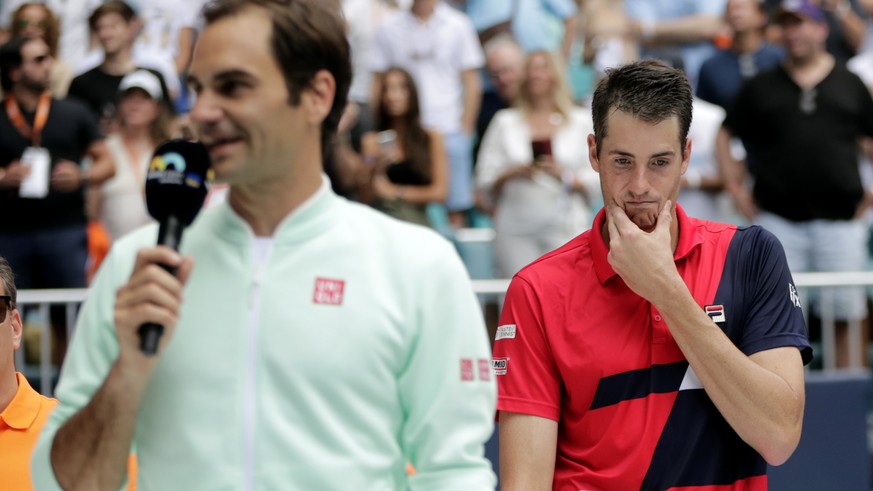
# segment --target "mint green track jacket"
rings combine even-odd
[[[465,270],[451,244],[426,228],[402,223],[334,195],[326,181],[317,194],[283,221],[273,238],[259,249],[250,228],[225,203],[202,213],[184,235],[180,251],[195,258],[177,328],[148,385],[138,417],[134,444],[139,461],[138,486],[139,491],[202,490],[378,491],[395,490],[494,490],[495,478],[483,448],[494,428],[496,389],[490,370],[490,351],[480,307]],[[155,244],[158,227],[149,225],[118,242],[103,265],[80,314],[56,394],[60,402],[44,430],[32,460],[36,490],[59,489],[48,457],[57,429],[88,402],[101,385],[119,352],[113,321],[114,292],[129,279],[137,250]],[[414,465],[415,475],[407,476],[406,463]]]

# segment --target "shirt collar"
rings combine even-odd
[[[3,420],[10,428],[18,430],[27,430],[31,426],[38,416],[41,405],[41,397],[29,384],[25,377],[19,371],[16,375],[18,382],[18,389],[15,396],[7,407],[0,414],[0,420]]]
[[[602,208],[595,217],[591,232],[591,253],[596,274],[600,283],[604,284],[617,274],[609,263],[607,257],[609,251],[602,232],[605,217],[606,209]],[[690,255],[695,248],[703,242],[703,238],[679,204],[676,204],[676,214],[678,222],[679,238],[674,255],[674,261],[678,262]]]

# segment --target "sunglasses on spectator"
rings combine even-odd
[[[11,296],[7,295],[0,295],[0,322],[5,322],[7,314],[7,312],[13,308],[12,304],[12,300]]]

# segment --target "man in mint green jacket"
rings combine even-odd
[[[465,271],[450,244],[425,228],[404,224],[334,195],[322,173],[322,150],[333,135],[345,102],[351,74],[341,17],[321,0],[218,0],[204,10],[206,25],[190,67],[189,83],[198,97],[190,117],[211,155],[217,179],[231,184],[227,202],[203,212],[185,233],[179,253],[155,244],[156,226],[144,228],[119,241],[104,264],[83,307],[57,391],[60,404],[49,420],[32,459],[36,489],[115,490],[124,485],[127,454],[134,446],[139,459],[138,490],[493,490],[495,479],[483,448],[493,429],[495,398],[488,343],[478,304]],[[156,357],[139,352],[138,327],[149,321],[166,326]],[[178,275],[169,275],[159,264],[178,267]]]

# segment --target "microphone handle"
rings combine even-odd
[[[164,220],[160,222],[158,238],[157,244],[169,247],[177,251],[184,227],[179,219],[175,215],[170,215]],[[138,328],[138,333],[140,337],[140,348],[143,353],[148,356],[155,356],[160,338],[164,331],[164,326],[156,323],[149,322],[142,325]],[[175,276],[177,268],[173,266],[169,266],[165,264],[159,264],[164,270]]]

